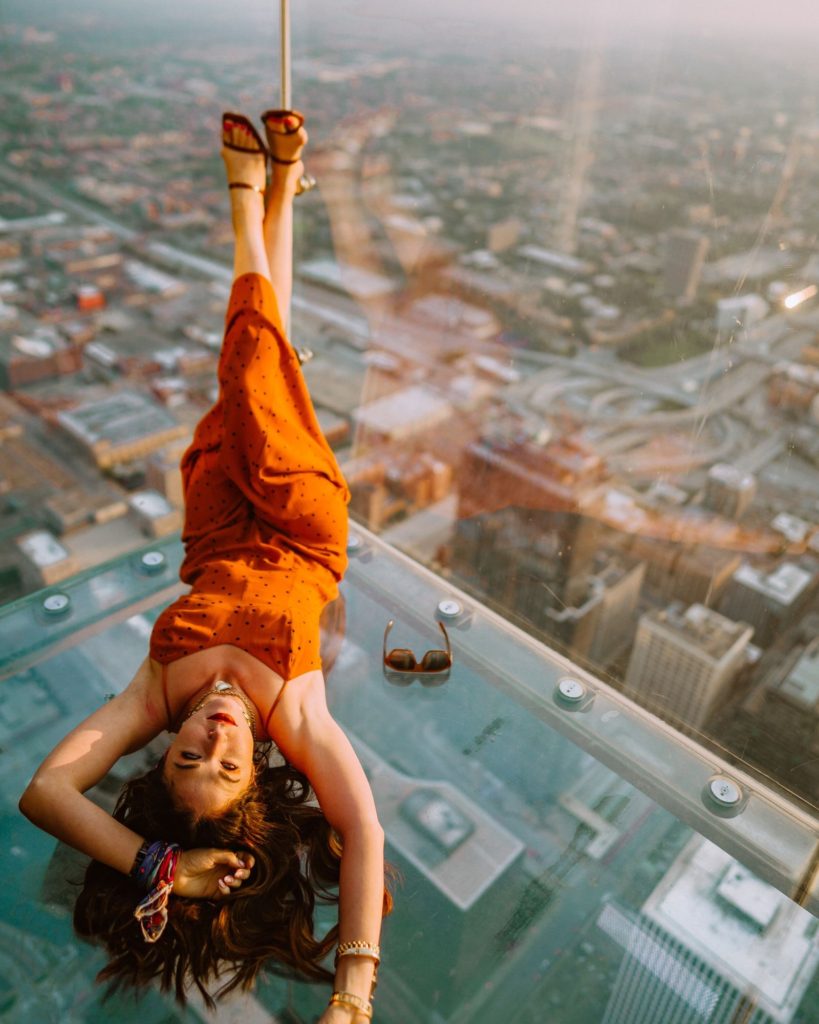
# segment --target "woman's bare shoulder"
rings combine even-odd
[[[269,718],[269,729],[272,737],[277,743],[282,731],[288,734],[299,733],[307,720],[327,714],[325,682],[323,672],[319,669],[311,670],[291,679],[284,683],[274,711]]]

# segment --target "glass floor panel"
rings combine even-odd
[[[806,887],[816,852],[816,834],[809,820],[632,705],[358,528],[351,541],[351,564],[343,586],[346,632],[327,684],[331,708],[354,744],[370,778],[388,841],[388,858],[400,871],[395,911],[383,927],[385,956],[376,1002],[376,1019],[384,1024],[559,1021],[568,1024],[743,1020],[808,1023],[819,1015],[817,920],[807,910],[812,898]],[[0,1014],[4,1021],[245,1020],[314,1021],[330,990],[267,976],[252,995],[227,1002],[213,1017],[194,1004],[184,1013],[153,992],[141,1005],[122,998],[104,1005],[93,979],[103,959],[72,936],[69,907],[83,866],[76,856],[20,817],[15,802],[39,761],[72,725],[127,683],[145,653],[153,619],[173,592],[180,545],[167,541],[157,557],[132,556],[62,585],[68,609],[53,591],[33,595],[4,610],[0,619],[6,678],[0,723],[4,790],[2,864],[6,878],[0,920]],[[422,652],[441,640],[436,618],[447,623],[456,660],[449,679],[435,686],[386,679],[381,666],[382,634],[388,618],[397,620],[390,642]],[[120,781],[157,754],[151,749],[121,761],[94,796],[110,808]],[[708,781],[725,773],[741,789],[740,807],[727,810],[708,797]],[[583,691],[577,700],[571,686],[561,698],[559,682],[568,678]]]

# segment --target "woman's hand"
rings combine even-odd
[[[191,898],[212,899],[225,896],[233,889],[237,889],[249,876],[255,860],[252,855],[245,853],[238,854],[231,851],[216,849],[193,849],[181,852],[174,879],[173,890],[174,895]]]

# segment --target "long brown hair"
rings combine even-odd
[[[337,925],[319,940],[314,935],[314,913],[317,903],[337,903],[341,842],[317,807],[308,802],[312,796],[307,778],[290,765],[269,766],[267,744],[257,749],[256,776],[248,791],[217,818],[197,818],[176,807],[162,777],[162,764],[125,784],[113,816],[146,838],[178,843],[185,849],[205,847],[252,853],[256,859],[250,878],[227,897],[219,900],[170,898],[168,925],[156,944],[145,943],[132,913],[140,895],[130,879],[99,862],[91,861],[74,912],[74,927],[80,936],[105,947],[110,959],[96,979],[109,984],[109,993],[124,987],[143,989],[157,979],[163,992],[173,991],[179,1004],[186,1004],[186,987],[195,985],[208,1005],[237,988],[250,989],[260,969],[331,982],[332,974],[320,965],[337,940]],[[385,890],[384,913],[389,913],[392,900]],[[213,996],[208,989],[213,982],[221,983]]]

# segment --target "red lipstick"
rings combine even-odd
[[[228,714],[224,712],[218,712],[208,717],[208,720],[225,722],[235,727],[237,722]]]

